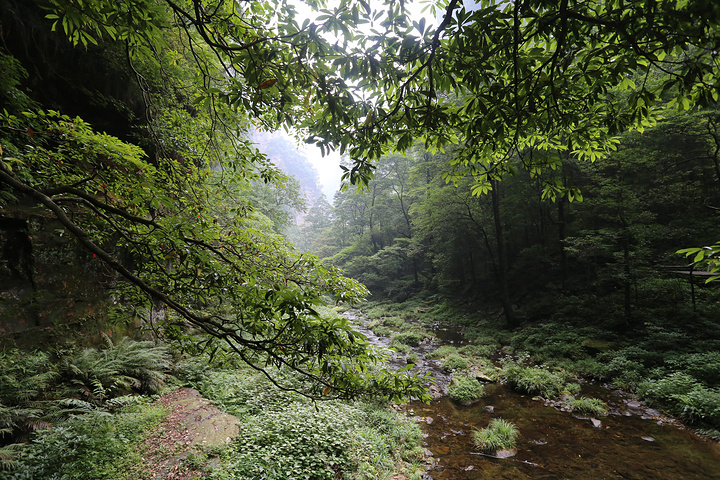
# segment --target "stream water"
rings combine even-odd
[[[575,416],[541,399],[519,394],[500,384],[486,384],[484,398],[479,402],[469,406],[458,405],[442,393],[449,380],[449,373],[443,370],[438,361],[424,360],[424,354],[444,344],[461,344],[465,342],[460,333],[452,327],[436,325],[433,333],[437,336],[432,344],[424,344],[415,349],[421,359],[415,368],[431,371],[437,380],[437,398],[428,405],[420,402],[411,402],[405,406],[406,413],[420,421],[423,430],[427,461],[426,479],[634,479],[720,479],[720,444],[702,438],[649,408],[627,394],[597,385],[584,385],[581,395],[600,398],[610,406],[609,414],[592,418]],[[515,423],[521,434],[516,450],[505,459],[482,454],[471,442],[471,430],[486,427],[491,419],[500,417]],[[390,338],[377,336],[360,325],[361,330],[374,345],[388,346]],[[390,360],[398,364],[405,364],[404,356],[397,356]]]

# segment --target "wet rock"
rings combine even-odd
[[[502,449],[504,450],[499,450],[495,453],[495,457],[501,459],[509,458],[515,456],[517,452],[515,451],[517,450],[506,449]]]
[[[482,372],[476,372],[475,375],[476,379],[480,382],[485,383],[495,383],[498,381],[497,380]]]
[[[470,471],[474,469],[475,467],[472,465],[471,465],[467,467],[463,470],[466,471]]]
[[[647,436],[643,436],[640,438],[648,442],[654,442],[656,441],[653,437]]]
[[[490,413],[494,413],[494,406],[490,405],[486,405],[488,406],[485,406],[485,410]]]
[[[601,428],[602,426],[602,422],[599,420],[594,418],[590,418],[591,421],[595,429],[596,428]]]
[[[433,423],[434,419],[431,417],[425,417],[424,419],[425,423],[429,425]]]

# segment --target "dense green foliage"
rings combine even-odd
[[[473,375],[454,374],[450,384],[448,387],[448,395],[454,400],[462,404],[466,404],[474,402],[478,400],[484,395],[484,391],[483,387]]]
[[[567,376],[539,367],[527,366],[511,361],[506,361],[503,367],[501,374],[504,380],[512,387],[524,393],[551,398],[555,397],[562,393],[565,387]]]
[[[142,439],[149,429],[156,425],[167,414],[161,407],[149,405],[143,400],[132,405],[118,410],[112,414],[95,412],[71,418],[54,427],[37,432],[33,437],[33,443],[23,449],[16,466],[7,472],[0,472],[0,478],[17,480],[24,479],[60,479],[77,480],[90,478],[97,479],[117,479],[122,478],[123,473],[143,459],[135,450],[135,445]]]
[[[510,331],[481,312],[470,313],[449,303],[441,303],[428,307],[420,300],[414,299],[403,303],[385,302],[369,306],[367,312],[380,319],[384,315],[405,318],[413,323],[421,322],[428,325],[443,323],[460,325],[470,343],[461,347],[446,345],[426,354],[425,360],[463,358],[468,368],[460,373],[506,383],[520,393],[541,396],[582,415],[601,415],[608,407],[600,399],[580,396],[582,383],[599,381],[612,388],[636,394],[648,404],[682,420],[697,430],[714,438],[720,438],[720,424],[716,416],[720,403],[717,393],[720,374],[720,325],[714,317],[697,317],[693,323],[679,323],[673,318],[649,324],[641,331],[617,332],[606,323],[588,321],[589,313],[561,321],[525,323],[522,328]],[[498,353],[501,357],[500,367],[494,366]]]
[[[132,445],[143,436],[143,432],[163,416],[161,409],[147,406],[147,401],[129,394],[155,394],[165,384],[171,365],[168,349],[146,341],[136,341],[126,338],[113,343],[107,337],[102,348],[80,348],[60,349],[52,356],[43,352],[2,351],[0,355],[0,369],[3,373],[0,385],[0,447],[3,453],[3,466],[11,468],[10,478],[84,478],[116,478],[116,472],[133,461],[129,457]]]
[[[243,366],[233,367],[226,363],[224,367],[214,367],[209,372],[206,364],[193,360],[181,366],[190,382],[204,395],[240,419],[243,425],[237,438],[220,453],[222,465],[210,472],[210,479],[250,479],[323,478],[384,479],[401,470],[416,476],[421,453],[421,433],[416,423],[399,415],[382,404],[361,401],[352,403],[336,401],[316,403],[296,393],[279,391],[263,376]],[[272,376],[283,378],[288,382],[306,382],[303,378],[295,374],[277,372]]]
[[[630,329],[664,319],[696,314],[714,315],[717,290],[700,275],[690,279],[684,257],[675,250],[692,243],[711,245],[716,235],[719,178],[716,169],[716,110],[670,117],[642,133],[623,135],[615,153],[588,165],[562,153],[562,168],[548,174],[577,189],[574,199],[582,192],[582,202],[562,197],[553,202],[543,198],[542,183],[523,172],[521,159],[510,163],[519,170],[498,184],[494,195],[472,196],[473,181],[464,178],[448,185],[443,178],[449,162],[458,157],[459,150],[432,155],[417,146],[403,158],[396,155],[381,158],[369,192],[344,191],[336,195],[334,208],[322,235],[328,242],[320,251],[350,275],[366,284],[376,296],[402,301],[419,294],[431,302],[445,296],[466,304],[469,310],[478,308],[514,314],[511,325],[523,320],[570,319],[588,314],[613,328]]]
[[[460,317],[482,338],[474,350],[438,353],[447,369],[478,368],[475,357],[501,347],[547,364],[506,361],[500,376],[517,390],[549,397],[576,390],[571,371],[615,382],[697,425],[718,426],[717,309],[716,284],[696,281],[698,268],[709,281],[718,271],[717,214],[720,209],[720,124],[717,103],[720,96],[720,6],[708,0],[650,2],[517,0],[513,2],[448,0],[429,6],[442,15],[438,26],[407,18],[403,2],[342,1],[330,9],[320,1],[315,21],[301,20],[288,1],[168,0],[10,0],[2,4],[0,67],[0,214],[3,248],[1,271],[29,295],[27,324],[41,325],[34,260],[62,256],[45,241],[33,251],[34,231],[76,247],[75,259],[108,287],[113,318],[135,319],[187,351],[237,359],[285,391],[274,405],[291,411],[248,412],[247,449],[236,446],[226,475],[334,476],[359,470],[349,452],[381,452],[385,437],[365,440],[353,436],[373,414],[339,402],[314,412],[306,399],[427,397],[421,376],[383,367],[384,358],[343,318],[318,312],[327,301],[358,301],[370,291],[399,301],[422,295],[414,316],[436,310],[445,296],[474,314],[481,306],[490,330],[502,315],[508,328],[527,323],[521,333],[484,332],[477,316]],[[69,412],[60,407],[85,410],[102,418],[112,398],[133,391],[155,392],[163,385],[167,352],[144,344],[122,343],[103,349],[78,350],[55,365],[46,354],[6,354],[0,429],[5,445]],[[297,251],[279,234],[289,221],[286,208],[301,206],[297,187],[247,140],[253,122],[266,128],[295,127],[309,142],[350,154],[344,179],[365,187],[364,195],[347,189],[337,194],[331,210],[320,201],[311,209],[304,244],[330,261]],[[36,436],[36,451],[47,453],[48,470],[58,461],[50,452],[73,436],[85,438],[85,418]],[[376,325],[392,338],[392,347],[405,353],[428,338],[426,331],[389,321]],[[112,451],[127,427],[156,421],[139,417],[124,423],[100,425]],[[69,406],[47,395],[55,385],[75,394]],[[77,444],[84,458],[102,437]]]
[[[284,365],[315,380],[303,393],[314,398],[350,397],[368,394],[399,398],[409,395],[423,396],[421,381],[409,374],[368,367],[383,359],[343,319],[318,315],[317,309],[328,301],[358,301],[367,289],[311,255],[298,253],[278,233],[288,221],[285,206],[300,206],[296,184],[275,168],[248,140],[251,116],[264,125],[276,125],[292,115],[282,105],[304,113],[302,88],[321,71],[294,58],[295,70],[268,52],[276,48],[300,47],[309,60],[329,46],[316,29],[300,28],[292,18],[293,8],[280,9],[284,24],[264,21],[276,13],[276,5],[257,3],[247,8],[220,1],[210,13],[197,2],[132,1],[126,5],[98,0],[82,4],[61,0],[49,2],[15,2],[3,7],[3,36],[8,49],[0,54],[10,76],[3,84],[0,120],[0,200],[4,219],[14,225],[4,242],[26,256],[3,261],[3,268],[36,291],[32,255],[54,256],[52,248],[32,253],[27,209],[32,209],[44,236],[69,239],[112,290],[115,318],[141,318],[144,323],[191,352],[229,350],[258,369]],[[33,84],[28,69],[38,69],[59,83],[52,90]],[[84,79],[80,65],[97,65],[111,80]],[[262,39],[239,47],[231,37],[257,36]],[[39,35],[39,58],[24,55]],[[39,324],[41,313],[29,309],[29,323]],[[338,27],[328,20],[320,31],[335,31]],[[108,130],[105,134],[88,123],[97,121]]]
[[[417,476],[421,437],[418,425],[377,401],[342,402],[337,400],[316,403],[299,393],[277,388],[269,377],[227,354],[211,360],[206,357],[187,357],[178,363],[172,362],[167,348],[124,338],[97,348],[59,350],[54,358],[42,353],[3,352],[0,362],[3,380],[0,396],[0,451],[3,461],[0,479],[63,478],[124,479],[149,477],[142,440],[167,414],[164,408],[151,401],[158,385],[167,381],[192,385],[222,408],[238,417],[243,425],[233,443],[211,450],[194,449],[196,470],[208,469],[207,456],[221,457],[222,467],[212,469],[211,478],[299,478],[336,478],[375,479],[390,478],[401,471],[410,476]],[[272,369],[272,378],[301,390],[312,381],[296,372]],[[123,395],[128,387],[143,395]],[[177,378],[167,377],[170,370]]]

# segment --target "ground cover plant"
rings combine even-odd
[[[59,348],[54,355],[38,351],[5,350],[0,355],[0,413],[0,439],[6,454],[3,459],[7,470],[0,473],[0,478],[26,479],[41,478],[83,479],[88,478],[120,478],[128,462],[138,461],[132,448],[151,427],[159,422],[165,414],[163,409],[148,405],[150,399],[138,395],[158,392],[165,384],[171,363],[169,350],[152,342],[122,338],[115,342],[106,337],[99,347],[76,348],[71,346]]]
[[[443,359],[442,364],[443,367],[450,370],[463,370],[467,369],[469,364],[468,359],[461,355],[457,353],[452,353]]]
[[[278,390],[266,377],[241,365],[208,368],[204,363],[191,360],[181,365],[182,375],[205,396],[242,421],[241,433],[221,454],[222,464],[211,472],[210,479],[253,479],[322,478],[384,479],[403,472],[410,478],[419,478],[421,469],[418,463],[422,455],[420,430],[416,423],[389,409],[385,404],[359,400],[354,402],[338,401],[314,402],[295,392]],[[282,378],[286,385],[299,385],[305,380],[287,372],[274,372],[274,378]]]
[[[525,365],[512,359],[508,359],[503,363],[503,367],[500,375],[506,383],[516,390],[533,395],[539,395],[546,398],[553,398],[558,396],[565,390],[568,383],[568,376],[567,372],[553,372],[547,369],[540,367]]]
[[[494,453],[500,450],[506,450],[514,448],[520,435],[519,430],[516,425],[501,418],[496,418],[490,421],[488,427],[478,430],[473,430],[472,435],[472,440],[475,446],[488,453]]]
[[[0,472],[0,478],[9,480],[58,479],[76,480],[91,479],[125,479],[124,474],[129,467],[142,462],[141,456],[134,448],[151,428],[158,424],[167,413],[163,408],[147,404],[150,400],[144,399],[110,413],[101,411],[93,410],[81,415],[75,415],[51,428],[47,428],[37,432],[33,436],[32,443],[21,450],[16,463],[11,470]]]
[[[691,424],[695,424],[701,427],[709,427],[715,429],[720,429],[720,388],[707,386],[691,375],[681,372],[677,372],[661,378],[642,382],[638,389],[639,394],[652,404],[665,408],[668,412]]]
[[[582,397],[578,398],[572,397],[565,401],[566,404],[572,412],[577,413],[593,415],[601,415],[607,412],[607,405],[599,399]]]
[[[466,404],[474,402],[480,399],[484,394],[484,389],[482,384],[472,375],[454,374],[448,387],[448,393],[451,398],[457,402],[462,404]]]

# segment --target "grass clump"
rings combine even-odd
[[[468,360],[464,357],[457,353],[452,353],[444,359],[442,363],[443,367],[452,370],[464,370],[468,368]]]
[[[599,399],[593,398],[579,397],[581,398],[571,398],[566,403],[572,412],[591,415],[601,415],[607,413],[607,405]]]
[[[372,328],[371,329],[375,335],[380,336],[386,336],[384,337],[390,336],[392,332],[390,328],[383,325],[377,325]]]
[[[642,397],[654,405],[659,406],[689,423],[707,426],[714,428],[720,428],[720,389],[708,387],[690,375],[683,373],[675,373],[659,379],[646,381],[639,385],[638,392]]]
[[[491,453],[501,450],[513,449],[516,445],[519,434],[518,427],[513,423],[500,418],[497,418],[490,421],[489,426],[480,430],[474,430],[472,434],[472,440],[475,446],[486,452]]]
[[[392,337],[390,346],[393,347],[397,344],[401,344],[411,346],[418,346],[424,340],[429,337],[428,333],[421,330],[414,329],[402,332],[395,333]]]
[[[452,346],[448,345],[443,345],[431,352],[428,352],[424,357],[429,360],[441,359],[449,355],[458,351],[457,347]]]
[[[451,382],[448,388],[448,393],[453,400],[462,404],[472,403],[480,399],[484,394],[484,389],[482,384],[478,382],[476,378],[472,376],[462,375],[453,375]]]
[[[564,391],[566,382],[563,375],[539,367],[525,366],[513,361],[506,361],[501,372],[501,376],[507,384],[517,391],[533,395],[538,395],[548,398],[556,397]]]

